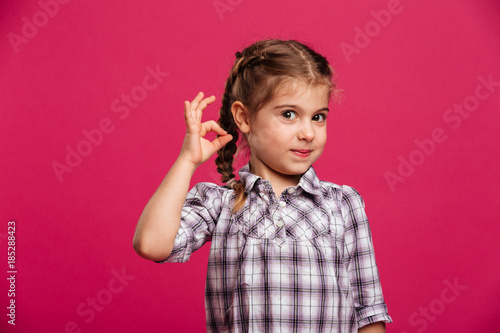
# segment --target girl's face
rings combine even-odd
[[[327,86],[313,86],[297,81],[290,85],[285,85],[278,89],[273,98],[260,109],[256,113],[249,121],[249,132],[246,134],[251,153],[250,163],[252,168],[252,172],[269,180],[273,175],[286,176],[298,176],[303,174],[322,154],[327,138],[326,118],[328,113],[329,91]]]

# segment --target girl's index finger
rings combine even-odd
[[[214,132],[219,135],[226,135],[227,133],[218,123],[212,120],[211,120],[204,122],[202,125],[206,131],[207,132]]]

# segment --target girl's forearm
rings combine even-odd
[[[147,204],[139,219],[133,239],[133,246],[136,252],[143,258],[156,261],[164,260],[169,256],[172,250],[175,237],[179,228],[181,217],[181,211],[189,189],[191,178],[196,168],[192,163],[179,157],[175,162],[160,185]]]

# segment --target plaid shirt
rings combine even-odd
[[[302,177],[297,186],[288,188],[277,198],[272,189],[270,182],[250,173],[247,165],[238,172],[248,195],[245,206],[235,214],[231,213],[235,197],[235,190],[209,183],[199,183],[188,193],[182,212],[182,219],[172,253],[164,262],[186,262],[194,251],[198,249],[206,242],[211,240],[205,295],[207,330],[211,332],[355,332],[362,326],[379,321],[391,322],[383,296],[374,254],[369,224],[365,213],[363,200],[357,191],[348,186],[342,186],[319,180],[312,166]]]

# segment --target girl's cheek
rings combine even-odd
[[[274,142],[274,131],[270,128],[272,127],[265,127],[260,129],[257,133],[253,133],[249,136],[248,141],[251,147],[251,148],[262,151],[263,150]]]

